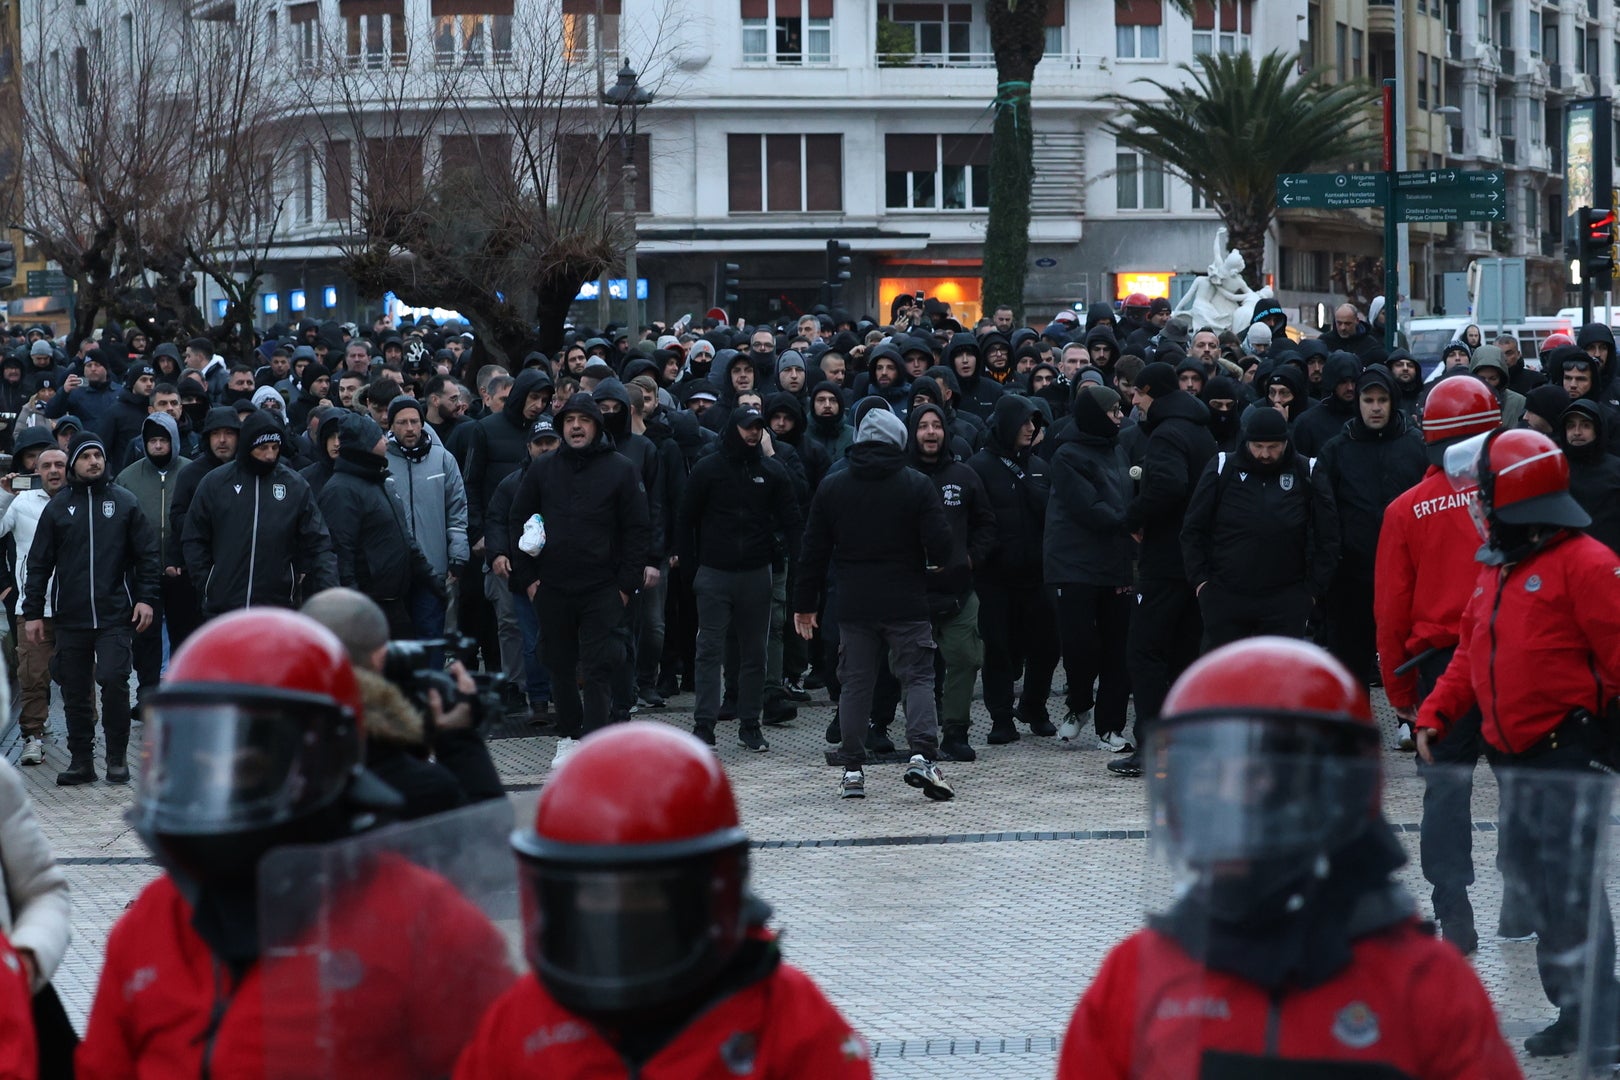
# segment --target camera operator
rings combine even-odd
[[[470,698],[478,688],[459,661],[449,666],[463,699],[447,709],[437,690],[427,689],[428,716],[424,716],[395,684],[381,675],[389,640],[388,619],[378,604],[359,591],[338,587],[319,592],[303,605],[302,612],[332,631],[343,644],[355,668],[363,700],[368,768],[405,797],[404,819],[415,819],[505,795],[497,770],[476,727]]]

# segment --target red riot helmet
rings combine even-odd
[[[1135,310],[1139,310],[1144,313],[1151,307],[1152,300],[1146,294],[1135,292],[1126,297],[1123,304],[1124,309],[1128,312]]]
[[[1569,464],[1565,453],[1547,436],[1527,428],[1497,432],[1460,442],[1445,453],[1445,469],[1453,487],[1461,490],[1476,484],[1480,493],[1476,526],[1498,555],[1513,553],[1530,539],[1518,532],[1531,527],[1583,528],[1591,524],[1590,516],[1569,493]]]
[[[176,652],[161,684],[146,700],[141,775],[129,820],[171,866],[200,879],[250,878],[260,856],[276,844],[330,838],[344,796],[358,792],[387,804],[391,791],[364,771],[361,696],[348,656],[335,634],[308,617],[281,609],[257,608],[224,615],[205,624]]]
[[[1469,375],[1457,375],[1440,381],[1431,389],[1423,406],[1421,429],[1431,465],[1442,466],[1446,449],[1470,437],[1495,430],[1502,422],[1502,408],[1494,393],[1484,382]]]
[[[1540,355],[1545,357],[1554,349],[1562,347],[1575,347],[1575,340],[1571,335],[1565,332],[1559,331],[1548,335],[1541,344]]]
[[[711,750],[692,736],[662,723],[634,722],[612,726],[587,737],[543,788],[533,829],[513,833],[523,895],[526,954],[543,985],[564,1007],[586,1015],[613,1018],[664,1007],[702,992],[737,954],[750,930],[752,907],[747,889],[748,847],[728,778]]]
[[[1284,913],[1312,880],[1324,877],[1333,854],[1359,838],[1380,813],[1379,734],[1364,687],[1336,660],[1317,645],[1290,638],[1256,636],[1216,649],[1193,664],[1173,686],[1147,740],[1149,798],[1155,841],[1191,879],[1191,885],[1213,918],[1239,924]]]

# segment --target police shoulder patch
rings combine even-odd
[[[1542,582],[1539,575],[1532,575],[1525,581],[1525,588],[1527,592],[1538,592],[1542,587]]]
[[[1335,1038],[1344,1045],[1353,1049],[1364,1049],[1377,1043],[1381,1036],[1377,1015],[1363,1002],[1357,1001],[1349,1004],[1339,1011],[1334,1020],[1331,1031]]]

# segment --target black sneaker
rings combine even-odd
[[[1126,756],[1107,763],[1107,770],[1115,775],[1129,777],[1140,777],[1143,773],[1143,764],[1140,751],[1134,751]]]
[[[868,752],[874,754],[892,754],[895,750],[895,746],[886,729],[877,727],[869,724],[865,742],[865,746]]]
[[[1015,717],[1027,724],[1033,734],[1040,737],[1050,737],[1057,735],[1057,730],[1043,710],[1040,714],[1030,718],[1023,715],[1021,710],[1015,710]]]
[[[1013,720],[1009,719],[1004,721],[993,721],[987,740],[990,745],[1002,745],[1018,741],[1022,738],[1017,730]]]
[[[807,691],[817,690],[826,688],[827,683],[825,677],[816,671],[812,671],[802,680],[802,688]]]
[[[835,709],[825,732],[825,741],[830,744],[838,744],[842,742],[842,736],[840,720]]]
[[[716,740],[714,728],[711,724],[695,723],[693,729],[693,734],[701,741],[712,748],[716,745]]]
[[[674,675],[661,675],[657,681],[656,688],[658,694],[667,700],[677,695],[680,690],[679,680]]]
[[[939,751],[940,760],[959,762],[972,762],[977,760],[976,751],[969,745],[967,732],[949,731],[943,733]]]
[[[789,723],[797,717],[798,710],[785,697],[774,701],[766,703],[763,709],[762,721],[766,724],[774,726],[781,726]]]
[[[748,749],[758,752],[765,752],[769,750],[769,745],[757,724],[750,724],[739,727],[739,743]]]
[[[783,693],[790,700],[802,703],[808,702],[812,700],[811,696],[797,679],[783,679]]]
[[[1573,1053],[1579,1046],[1580,1012],[1577,1007],[1567,1007],[1561,1010],[1555,1022],[1544,1029],[1526,1038],[1524,1045],[1526,1052],[1533,1057],[1544,1057],[1563,1056]]]

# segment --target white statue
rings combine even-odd
[[[1257,292],[1249,288],[1242,275],[1246,264],[1239,251],[1226,249],[1228,234],[1226,228],[1219,228],[1214,239],[1214,262],[1209,266],[1208,275],[1197,278],[1173,310],[1178,313],[1185,312],[1190,315],[1193,327],[1213,326],[1219,329],[1231,329],[1240,334],[1247,331],[1256,302],[1273,294],[1268,286]]]

